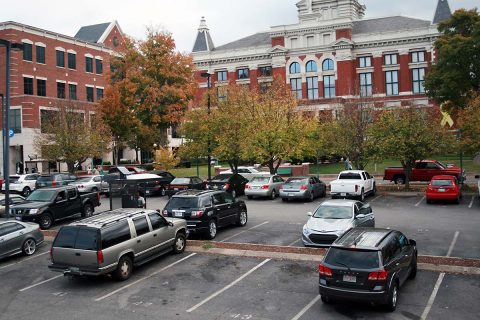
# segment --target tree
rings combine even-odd
[[[463,151],[474,155],[480,152],[480,92],[478,94],[472,97],[465,108],[459,112],[459,126],[461,133],[460,145]]]
[[[179,161],[172,153],[168,148],[160,148],[159,150],[155,150],[155,169],[162,170],[169,170],[173,168],[177,165],[178,165]]]
[[[111,141],[111,134],[100,118],[93,115],[89,111],[96,111],[71,101],[66,101],[62,104],[59,104],[55,110],[43,110],[41,129],[35,133],[34,144],[34,148],[44,158],[53,161],[63,161],[67,163],[68,171],[74,174],[75,168],[75,163],[81,164],[89,158],[100,157],[106,152]]]
[[[439,104],[443,104],[447,110],[451,110],[455,108],[462,108],[466,106],[471,95],[480,92],[480,16],[477,9],[468,10],[460,9],[455,12],[449,20],[441,23],[438,29],[442,34],[435,42],[435,46],[437,53],[435,62],[431,67],[426,77],[426,84],[427,94]]]
[[[410,176],[416,160],[421,160],[427,158],[432,155],[446,151],[454,147],[455,143],[453,135],[440,125],[441,116],[439,110],[435,108],[426,108],[411,106],[396,109],[383,111],[376,122],[370,129],[370,133],[373,139],[372,144],[375,148],[375,153],[384,159],[399,159],[405,171],[405,179],[406,189],[410,189]]]

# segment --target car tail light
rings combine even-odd
[[[166,216],[164,217],[168,216],[168,210],[164,209],[162,212],[163,216]]]
[[[207,190],[210,189],[210,185],[208,184],[206,184],[205,187]]]
[[[355,185],[355,192],[359,192],[358,191],[359,186],[357,185]]]
[[[332,270],[328,267],[327,267],[322,264],[320,264],[319,267],[319,273],[320,275],[324,275],[330,277],[334,276],[332,274]]]
[[[245,187],[245,189],[250,189],[250,185],[248,184],[246,184]]]
[[[104,263],[104,259],[103,252],[102,250],[98,250],[97,253],[97,260],[98,264],[102,264]]]
[[[54,187],[58,184],[57,183],[56,181],[52,181],[52,187]]]
[[[269,189],[269,186],[268,185],[264,185],[260,188],[263,189]]]
[[[191,214],[191,218],[201,218],[199,217],[203,216],[203,214],[204,212],[200,210],[196,211],[192,211]]]
[[[228,184],[227,182],[223,188],[224,190],[228,190],[230,186],[229,182]]]
[[[374,281],[379,280],[379,281],[386,280],[388,276],[388,272],[384,270],[382,270],[378,271],[369,273],[368,280]]]
[[[308,186],[306,185],[302,185],[300,188],[300,190],[307,190],[308,188]]]
[[[156,180],[158,181],[155,181],[155,185],[156,183],[157,185],[160,184],[160,181]]]

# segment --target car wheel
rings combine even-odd
[[[186,244],[186,238],[184,234],[179,232],[176,236],[175,239],[174,243],[173,248],[174,253],[178,254],[183,252],[185,250]]]
[[[283,202],[288,202],[288,198],[281,198]]]
[[[247,212],[243,209],[242,210],[239,214],[238,218],[237,223],[238,226],[243,227],[247,224],[248,218]]]
[[[253,196],[249,196],[251,195],[247,196],[247,197],[249,200],[253,199]]]
[[[375,182],[373,185],[372,193],[371,191],[372,196],[375,196],[377,191]]]
[[[22,250],[25,255],[29,256],[34,254],[36,250],[36,243],[34,239],[30,238],[25,240],[22,246]]]
[[[322,197],[325,198],[327,194],[326,189],[327,188],[324,188],[322,194],[321,198]]]
[[[98,192],[98,188],[94,187],[93,187],[91,191],[92,192]]]
[[[236,190],[232,190],[231,193],[232,197],[235,198],[236,198]]]
[[[331,303],[331,299],[328,297],[324,295],[321,295],[321,301],[325,304],[329,304]]]
[[[460,197],[456,197],[458,198],[455,200],[455,204],[460,204]]]
[[[163,187],[161,187],[159,191],[161,196],[165,196],[166,194],[166,189]]]
[[[360,196],[360,201],[362,201],[362,203],[365,199],[364,189],[362,188]]]
[[[397,282],[394,282],[389,292],[387,306],[387,310],[392,312],[395,311],[397,305],[398,291],[398,287]]]
[[[52,216],[48,213],[45,213],[41,215],[39,222],[40,228],[44,230],[48,229],[52,226],[53,222],[53,220]]]
[[[122,281],[124,281],[131,277],[133,266],[133,265],[132,261],[130,257],[125,255],[121,257],[118,263],[117,268],[114,272],[114,276],[117,280]]]
[[[209,221],[208,225],[207,238],[211,240],[215,238],[217,233],[217,224],[215,220],[213,219]]]
[[[272,190],[272,192],[270,196],[270,199],[273,200],[276,198],[276,194],[275,190]]]
[[[394,183],[397,184],[405,184],[405,178],[402,176],[397,176],[395,177],[394,178]]]
[[[433,201],[427,198],[426,201],[427,204],[431,204],[432,202]]]
[[[417,259],[416,256],[412,262],[412,264],[408,278],[413,280],[414,279],[415,279],[417,272]]]
[[[87,217],[91,217],[93,215],[94,211],[94,210],[92,206],[93,205],[87,204],[84,207],[84,211],[82,217],[87,218]]]
[[[30,195],[31,191],[32,190],[28,187],[24,187],[23,191],[22,189],[22,194],[24,197],[28,197]]]

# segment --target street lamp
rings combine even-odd
[[[210,91],[211,87],[211,74],[207,72],[200,73],[203,78],[207,78],[208,97],[207,108],[207,113],[210,117],[211,101]],[[208,135],[207,144],[207,159],[208,167],[207,165],[208,175],[208,181],[212,180],[211,179],[211,143],[210,134]]]
[[[5,67],[6,71],[6,80],[5,103],[5,109],[2,113],[2,118],[4,119],[2,122],[3,148],[3,162],[4,166],[3,171],[5,187],[5,208],[6,218],[9,218],[9,151],[9,121],[10,99],[10,76],[11,52],[12,50],[19,51],[23,50],[23,44],[18,43],[14,43],[8,40],[0,39],[0,46],[5,46],[6,50],[6,63]]]

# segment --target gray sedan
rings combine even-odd
[[[285,181],[284,182],[283,178],[277,175],[271,176],[261,176],[253,177],[252,180],[247,183],[245,187],[245,195],[247,195],[248,199],[252,199],[254,197],[268,197],[273,200],[279,195]]]
[[[4,220],[0,222],[0,259],[6,257],[23,252],[26,256],[32,255],[36,252],[37,246],[44,242],[44,238],[43,234],[40,230],[38,224],[23,222],[12,220]]]
[[[102,176],[100,175],[94,175],[92,176],[86,176],[80,177],[75,181],[70,183],[70,185],[76,186],[79,192],[82,193],[93,192],[97,192],[101,190],[102,188]]]
[[[317,208],[313,214],[310,212],[308,213],[309,219],[303,228],[302,240],[305,246],[328,246],[349,229],[355,227],[375,227],[375,218],[369,203],[365,204],[359,201],[349,200],[329,200],[324,202]]]
[[[299,177],[292,177],[288,179],[285,183],[283,187],[280,191],[280,196],[283,201],[287,201],[291,199],[306,199],[310,201],[310,202],[314,200],[314,198],[321,197],[325,197],[326,193],[326,184],[315,177],[305,177],[301,176]]]

